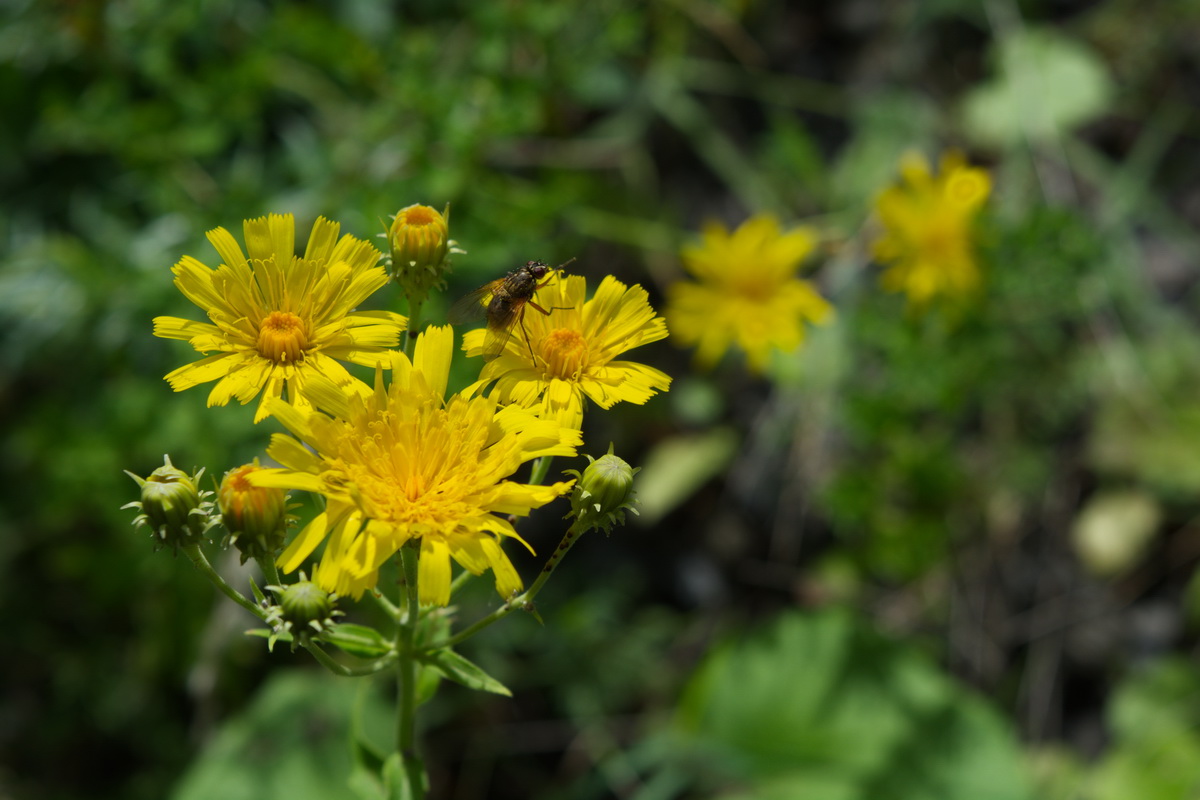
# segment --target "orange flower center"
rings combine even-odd
[[[588,363],[588,345],[582,334],[575,330],[559,328],[552,331],[542,340],[540,348],[547,375],[566,380],[578,379]]]
[[[272,311],[262,322],[260,326],[257,347],[259,354],[265,358],[283,364],[301,360],[308,345],[308,340],[304,321],[298,316],[290,312]]]
[[[412,226],[423,226],[435,224],[437,212],[429,206],[417,205],[408,208],[402,211],[403,223]]]

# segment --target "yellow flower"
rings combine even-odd
[[[974,221],[991,192],[991,182],[985,170],[967,166],[961,154],[949,153],[941,159],[940,174],[934,178],[926,160],[920,155],[910,154],[901,162],[901,182],[883,190],[874,206],[886,232],[873,243],[873,255],[879,262],[890,264],[880,281],[886,290],[906,292],[911,306],[922,307],[939,296],[951,297],[968,295],[979,287],[981,278],[975,251]]]
[[[506,599],[522,589],[521,579],[499,544],[503,536],[525,543],[504,515],[525,515],[571,489],[571,481],[545,486],[520,484],[506,480],[525,462],[543,456],[574,455],[580,435],[516,407],[499,408],[495,399],[459,393],[443,400],[453,348],[453,330],[448,327],[432,327],[418,338],[412,363],[401,351],[392,355],[392,381],[386,389],[379,371],[374,392],[366,396],[345,392],[327,381],[313,380],[310,389],[319,410],[302,411],[275,400],[270,410],[297,438],[277,433],[267,453],[284,467],[252,473],[255,485],[304,490],[324,495],[328,504],[280,555],[278,562],[286,573],[297,569],[323,539],[328,541],[314,580],[323,588],[357,597],[376,583],[380,566],[410,540],[420,540],[418,589],[421,603],[446,605],[450,600],[451,557],[476,576],[491,568],[498,592]]]
[[[685,346],[697,346],[696,361],[701,367],[712,367],[733,344],[742,349],[753,371],[762,372],[772,351],[792,352],[802,344],[805,334],[804,321],[822,324],[832,317],[833,307],[817,293],[810,283],[795,276],[800,263],[812,253],[816,243],[814,233],[804,227],[782,232],[778,220],[770,215],[756,215],[730,234],[724,226],[713,222],[705,227],[700,244],[683,248],[681,255],[685,267],[699,282],[678,282],[669,287],[666,314],[674,337]]]
[[[527,304],[523,316],[499,356],[485,364],[478,382],[467,390],[475,391],[494,381],[500,401],[536,410],[540,417],[556,420],[566,428],[581,428],[585,397],[606,410],[621,401],[643,404],[660,390],[666,391],[672,379],[663,372],[636,362],[614,360],[620,353],[666,337],[666,323],[649,305],[647,292],[640,286],[629,287],[609,275],[602,280],[592,300],[586,301],[586,281],[581,275],[553,281],[537,293],[536,302],[550,314],[543,314]],[[470,357],[483,354],[486,330],[477,330],[465,334],[463,348]]]
[[[154,335],[188,341],[199,353],[217,353],[169,373],[165,378],[176,392],[218,379],[208,398],[208,406],[224,405],[233,397],[244,405],[262,393],[255,422],[268,416],[268,402],[287,391],[287,401],[306,408],[305,383],[314,376],[323,376],[342,386],[357,382],[336,359],[369,366],[387,363],[386,349],[396,346],[407,322],[403,316],[387,311],[351,311],[388,280],[384,269],[376,265],[381,254],[370,244],[347,235],[338,240],[339,225],[323,218],[316,219],[303,258],[294,255],[294,222],[291,215],[272,215],[243,223],[249,258],[227,230],[219,227],[206,235],[224,262],[215,270],[187,255],[173,269],[175,284],[186,297],[206,312],[212,324],[167,316],[154,318]]]

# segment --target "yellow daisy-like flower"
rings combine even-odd
[[[800,265],[813,251],[817,242],[813,232],[803,227],[783,232],[776,217],[764,214],[750,218],[731,233],[718,222],[705,226],[700,244],[683,248],[681,255],[685,267],[699,282],[679,281],[668,288],[667,319],[674,337],[684,346],[696,346],[696,362],[705,369],[715,365],[734,344],[745,353],[750,369],[762,373],[772,351],[792,352],[802,344],[805,334],[804,321],[822,324],[832,318],[833,308],[808,282],[795,276]]]
[[[655,394],[668,389],[672,379],[661,371],[645,365],[614,358],[628,350],[667,337],[666,322],[649,305],[647,292],[640,286],[629,287],[609,275],[602,280],[593,298],[586,301],[586,279],[574,275],[552,282],[537,292],[535,302],[550,313],[544,314],[529,306],[498,357],[485,364],[478,382],[466,391],[475,391],[493,382],[500,401],[536,410],[538,415],[572,429],[581,428],[585,397],[606,410],[621,401],[643,404]],[[477,330],[465,334],[463,347],[469,356],[483,355],[487,331]]]
[[[889,264],[880,281],[886,290],[905,292],[912,307],[922,307],[939,296],[960,297],[972,293],[980,286],[981,276],[975,252],[974,222],[991,191],[991,181],[986,171],[968,166],[960,153],[949,153],[941,158],[939,176],[932,175],[927,161],[921,155],[909,154],[901,162],[901,182],[882,191],[874,206],[886,232],[873,243],[873,255],[881,263]]]
[[[316,219],[303,257],[295,256],[293,216],[277,215],[244,221],[248,257],[227,229],[217,228],[206,235],[223,261],[216,270],[187,255],[173,269],[176,287],[189,299],[208,314],[211,324],[167,316],[154,318],[155,336],[188,341],[199,353],[217,353],[170,372],[165,378],[176,392],[217,379],[208,397],[208,406],[224,405],[234,397],[244,405],[261,394],[255,423],[267,417],[269,401],[282,395],[286,387],[288,402],[306,408],[305,385],[312,376],[324,376],[340,386],[359,384],[336,359],[369,366],[388,365],[387,349],[397,346],[406,318],[390,311],[351,311],[389,280],[384,269],[377,265],[381,254],[373,245],[349,235],[338,238],[340,224],[321,218]]]
[[[328,504],[282,553],[277,561],[286,573],[298,568],[323,539],[328,541],[314,579],[322,588],[357,597],[376,584],[379,567],[411,539],[420,539],[418,591],[422,604],[446,605],[450,600],[451,558],[475,575],[492,569],[498,592],[506,599],[522,589],[521,579],[499,544],[503,536],[525,543],[504,515],[524,515],[570,490],[572,481],[545,486],[520,484],[505,480],[527,461],[544,456],[572,456],[581,441],[579,434],[516,407],[499,407],[495,399],[461,393],[444,400],[453,346],[453,330],[448,327],[432,327],[418,338],[412,362],[401,351],[392,355],[392,380],[386,389],[379,371],[374,392],[364,396],[343,391],[328,381],[314,380],[309,388],[318,409],[305,412],[275,400],[270,410],[297,438],[276,433],[267,453],[284,468],[254,472],[254,484],[323,494]]]

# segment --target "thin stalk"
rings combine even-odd
[[[221,591],[233,601],[260,619],[265,620],[266,616],[265,610],[261,608],[234,589],[216,572],[200,549],[198,545],[186,545],[182,549],[195,566]]]
[[[411,361],[414,357],[416,338],[420,331],[420,318],[423,302],[423,300],[415,300],[409,297],[409,316],[404,351]]]
[[[553,461],[553,456],[543,456],[536,460],[531,470],[530,484],[535,485],[539,485],[544,482]]]
[[[424,795],[423,765],[415,749],[416,670],[415,635],[419,620],[418,577],[418,561],[419,551],[410,545],[401,548],[400,552],[404,575],[405,603],[405,614],[397,628],[396,635],[398,707],[397,712],[397,747],[412,793],[413,800],[421,800]]]
[[[396,660],[396,654],[389,654],[365,666],[359,667],[353,667],[339,663],[316,643],[310,640],[303,640],[299,643],[320,663],[336,675],[344,677],[362,677],[376,674],[390,667]]]
[[[531,587],[523,593],[509,600],[505,604],[448,639],[429,648],[431,650],[454,646],[470,637],[516,610],[526,610],[531,608],[533,601],[563,558],[586,529],[579,528],[577,521],[567,531],[557,547],[548,560]]]

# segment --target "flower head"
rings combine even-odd
[[[572,429],[581,428],[585,397],[606,410],[621,401],[643,404],[656,393],[668,389],[671,379],[665,373],[643,364],[613,359],[628,350],[666,337],[666,323],[649,305],[647,292],[640,286],[629,287],[610,276],[603,278],[593,299],[586,301],[586,280],[579,275],[553,281],[536,294],[537,304],[550,313],[544,314],[529,307],[498,357],[485,364],[478,382],[468,390],[478,390],[494,381],[500,401],[536,410],[538,415]],[[462,347],[473,357],[484,353],[486,330],[467,332]]]
[[[541,487],[506,481],[522,463],[542,456],[574,454],[579,434],[516,407],[499,407],[495,399],[459,393],[443,400],[453,347],[453,331],[448,327],[432,327],[418,338],[413,361],[397,351],[393,356],[391,383],[386,389],[378,372],[374,392],[366,396],[343,392],[327,381],[313,381],[314,401],[322,411],[292,409],[277,400],[271,410],[297,438],[277,433],[268,451],[284,468],[258,471],[251,479],[258,485],[300,489],[324,495],[327,505],[278,558],[287,573],[299,567],[323,539],[328,541],[314,580],[323,588],[357,597],[376,584],[378,568],[410,540],[420,540],[418,592],[422,603],[447,605],[450,595],[451,558],[476,575],[491,568],[500,594],[506,598],[523,588],[520,578],[500,545],[503,536],[523,542],[505,515],[525,515],[571,489],[570,481]]]
[[[252,463],[227,471],[217,492],[217,502],[223,524],[229,533],[229,541],[241,552],[243,564],[247,558],[274,558],[282,546],[288,522],[286,493],[281,489],[259,487],[252,484],[249,476],[262,469],[256,460]]]
[[[396,213],[388,232],[391,255],[391,276],[412,299],[419,303],[423,301],[430,290],[444,286],[443,276],[448,269],[448,255],[452,252],[461,253],[450,239],[448,230],[449,206],[443,214],[428,205],[410,205]]]
[[[804,321],[821,324],[832,318],[833,307],[806,281],[795,276],[801,262],[812,253],[816,242],[814,234],[804,227],[783,232],[777,219],[769,215],[758,215],[748,220],[731,233],[717,222],[705,226],[700,244],[683,248],[681,255],[685,267],[698,281],[680,281],[669,287],[666,314],[674,337],[685,346],[696,346],[696,362],[704,368],[712,367],[734,344],[745,353],[751,370],[762,372],[772,351],[791,352],[801,345],[805,334]]]
[[[223,262],[216,270],[187,255],[173,269],[176,287],[207,314],[211,323],[166,316],[154,318],[154,335],[187,341],[200,353],[216,353],[171,372],[165,378],[176,392],[215,380],[207,405],[224,405],[233,398],[244,404],[261,395],[255,422],[267,417],[269,401],[287,392],[288,402],[307,408],[305,385],[311,377],[322,376],[342,386],[356,383],[338,360],[371,366],[387,365],[386,350],[397,345],[406,324],[405,317],[386,311],[351,311],[387,281],[385,270],[377,264],[380,254],[372,245],[348,235],[338,238],[339,225],[323,218],[316,219],[303,257],[294,255],[294,222],[291,215],[273,215],[244,222],[247,256],[227,229],[217,228],[207,235]]]
[[[940,175],[933,177],[926,159],[911,153],[901,163],[901,182],[884,190],[876,200],[875,208],[885,230],[873,245],[873,255],[880,263],[890,264],[880,281],[887,290],[906,292],[911,306],[920,307],[940,296],[950,297],[967,295],[977,289],[981,280],[975,249],[974,223],[991,190],[990,178],[984,170],[967,166],[961,154],[949,153],[941,158]]]
[[[190,476],[172,464],[169,456],[164,455],[164,465],[156,469],[144,479],[129,471],[125,471],[140,487],[140,500],[127,504],[121,508],[134,508],[141,512],[134,520],[135,527],[149,527],[158,545],[169,544],[176,549],[202,543],[208,530],[213,523],[212,504],[207,498],[213,493],[199,489],[204,470],[202,469]]]
[[[615,454],[610,444],[609,452],[597,460],[588,455],[589,464],[581,473],[572,469],[567,472],[577,475],[577,483],[571,495],[572,514],[578,522],[589,530],[599,528],[610,534],[613,524],[624,523],[624,510],[630,510],[637,516],[633,487],[633,478],[640,468],[634,468]]]

